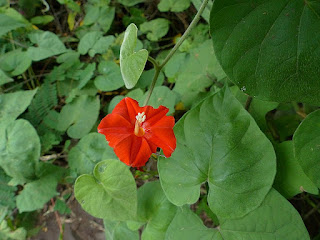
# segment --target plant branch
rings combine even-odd
[[[176,44],[171,50],[163,61],[160,65],[156,62],[156,60],[149,56],[148,59],[151,63],[153,63],[155,69],[155,73],[146,99],[144,103],[144,106],[148,104],[150,97],[152,93],[157,80],[160,72],[162,69],[171,58],[181,45],[184,41],[189,35],[192,30],[196,25],[200,19],[201,15],[203,12],[209,0],[204,0],[199,10],[192,21],[189,26]]]

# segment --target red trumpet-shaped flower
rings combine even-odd
[[[166,157],[170,157],[176,146],[176,139],[174,135],[173,128],[175,121],[172,116],[165,116],[168,112],[168,108],[161,106],[156,109],[150,106],[140,107],[136,101],[128,97],[126,97],[117,104],[112,113],[103,118],[98,127],[98,132],[104,135],[117,156],[121,161],[130,166],[135,167],[140,167],[145,165],[152,153],[155,153],[158,147],[162,148],[163,152]]]

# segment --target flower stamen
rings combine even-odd
[[[146,120],[146,116],[144,112],[140,113],[139,112],[137,116],[136,117],[135,127],[134,130],[134,134],[139,137],[143,136],[145,133],[144,129],[141,126],[142,123]]]

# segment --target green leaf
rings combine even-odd
[[[177,210],[177,213],[173,220],[168,228],[165,239],[168,240],[192,239],[211,240],[224,240],[218,230],[205,227],[201,219],[187,207],[184,207]]]
[[[149,87],[151,85],[153,77],[155,73],[155,69],[153,67],[152,69],[144,71],[143,72],[140,77],[138,82],[136,86],[138,88],[145,89]],[[164,81],[164,74],[161,72],[160,71],[158,78],[157,82],[156,82],[155,86],[162,86],[162,85]]]
[[[276,109],[280,103],[264,101],[256,98],[253,98],[249,107],[248,111],[255,120],[259,127],[260,127],[261,131],[266,132],[268,131],[268,128],[266,118],[266,114],[272,110]],[[235,95],[238,100],[245,106],[246,103],[248,99],[248,95],[245,94],[235,86],[236,89],[233,89],[236,91]]]
[[[43,208],[45,203],[46,203],[52,198],[58,194],[56,190],[57,182],[56,178],[52,176],[49,177],[47,176],[40,179],[26,184],[21,192],[17,197],[17,206],[19,210],[20,213],[24,212],[28,212]]]
[[[3,13],[0,13],[0,20],[1,24],[0,29],[0,36],[1,36],[11,31],[21,27],[25,27],[26,25],[26,24],[14,18]]]
[[[22,52],[21,48],[16,50],[14,50],[2,55],[0,58],[0,69],[7,73],[11,76],[15,76],[19,75],[23,73],[31,66],[32,60],[29,56],[27,52]]]
[[[320,40],[320,6],[314,1],[288,0],[245,0],[241,1],[235,0],[216,0],[214,4],[211,13],[210,25],[214,48],[218,59],[229,78],[241,88],[245,89],[247,94],[266,100],[280,102],[286,102],[290,101],[320,103],[320,96],[318,92],[320,85],[318,78],[320,71],[318,67],[320,63],[320,50],[319,46]]]
[[[135,181],[128,167],[118,160],[106,160],[97,164],[93,172],[93,176],[88,174],[81,175],[76,181],[74,189],[76,198],[79,202],[84,210],[96,217],[107,219],[113,221],[124,221],[129,220],[135,217],[137,208],[137,193]]]
[[[107,32],[110,28],[114,18],[115,14],[115,8],[109,6],[104,3],[101,5],[97,5],[87,4],[85,5],[86,13],[83,23],[86,26],[91,25],[92,30],[102,30],[103,32]]]
[[[95,97],[90,97],[86,95],[81,95],[71,102],[63,107],[59,115],[58,121],[57,130],[63,132],[67,130],[68,135],[72,138],[80,138],[84,136],[89,133],[96,121],[98,117],[100,105],[99,99]]]
[[[96,68],[96,63],[90,63],[92,64],[88,64],[85,69],[81,70],[80,69],[80,74],[79,85],[77,87],[78,89],[82,89],[89,81],[93,76]]]
[[[106,237],[107,240],[122,240],[126,239],[131,240],[139,240],[139,234],[138,230],[133,231],[129,229],[126,223],[124,222],[119,222],[109,221],[105,219],[104,220],[104,225]]]
[[[9,186],[8,184],[10,180],[10,177],[6,175],[4,171],[0,168],[0,207],[3,206],[7,207],[5,208],[11,210],[15,208],[16,204],[15,203],[15,191],[17,191],[17,188],[12,186]],[[0,218],[0,223],[1,221],[1,216]]]
[[[242,218],[221,221],[221,225],[215,229],[206,228],[202,223],[201,219],[190,210],[185,208],[179,211],[169,227],[166,236],[166,240],[192,239],[215,240],[253,239],[274,240],[280,239],[301,240],[309,240],[310,238],[301,218],[299,214],[288,201],[284,198],[276,191],[273,188],[268,194],[260,206]]]
[[[124,82],[123,82],[121,73],[119,65],[117,64],[113,61],[102,61],[99,63],[98,70],[101,75],[97,76],[94,81],[95,86],[100,90],[103,91],[113,91],[120,88],[124,86]]]
[[[159,4],[158,3],[158,8],[160,12],[169,12],[167,11],[176,12],[181,12],[185,10],[190,6],[190,1],[192,0],[161,0]]]
[[[40,141],[36,131],[29,122],[23,119],[19,119],[10,123],[4,123],[0,124],[0,166],[5,170],[6,174],[14,178],[20,183],[24,183],[24,182],[35,178],[35,170],[39,160],[40,154]]]
[[[142,240],[153,240],[164,239],[166,231],[174,216],[175,216],[177,207],[170,203],[163,192],[159,181],[152,181],[144,184],[138,191],[138,211],[137,221],[147,223],[142,234]]]
[[[151,41],[157,41],[168,33],[170,21],[166,19],[162,18],[159,18],[140,24],[140,31],[147,34],[147,38]]]
[[[41,32],[43,31],[37,31],[29,34],[29,38],[31,42],[37,45],[37,47],[29,47],[27,51],[27,54],[28,52],[30,58],[34,61],[39,61],[55,55],[58,55],[67,51],[67,50],[62,42],[59,38],[58,36],[51,32],[47,31]]]
[[[155,108],[157,108],[161,105],[166,107],[170,109],[169,110],[168,114],[173,114],[175,111],[174,107],[176,103],[177,99],[177,96],[175,92],[171,91],[168,87],[164,86],[157,86],[159,87],[155,87],[153,92],[150,98],[148,105],[150,105]],[[145,99],[148,93],[148,92],[144,95],[143,99]]]
[[[83,55],[89,53],[89,56],[92,57],[96,54],[102,54],[106,52],[114,40],[114,36],[110,36],[102,37],[103,33],[98,31],[92,31],[87,33],[81,38],[79,43],[78,48],[79,53]]]
[[[173,90],[179,93],[182,97],[182,102],[187,106],[191,106],[197,99],[199,93],[205,93],[207,87],[211,86],[215,82],[213,81],[218,81],[225,77],[225,74],[221,68],[215,57],[212,45],[210,40],[207,40],[196,48],[190,50],[188,56],[184,62],[183,65],[179,66],[180,71],[175,73],[177,77],[175,86]]]
[[[210,208],[218,217],[229,218],[241,217],[259,206],[272,186],[276,170],[275,154],[272,145],[258,127],[253,119],[231,93],[227,87],[207,98],[186,114],[179,121],[174,128],[177,141],[177,148],[170,158],[158,160],[159,174],[162,186],[169,200],[178,206],[195,203],[199,197],[201,184],[207,181],[209,185],[208,201]]]
[[[21,227],[14,230],[11,229],[8,225],[6,221],[2,221],[1,223],[0,221],[0,239],[5,240],[25,240],[27,236],[27,231],[23,228]]]
[[[320,110],[317,110],[308,115],[299,126],[293,136],[294,150],[295,156],[298,161],[304,172],[315,185],[320,189],[320,181],[319,177],[320,169],[320,151],[319,153],[320,145]]]
[[[293,141],[287,141],[281,143],[275,147],[277,158],[277,172],[275,180],[274,186],[281,194],[287,198],[291,198],[297,194],[305,191],[314,194],[318,194],[318,188],[314,184],[307,176],[303,171],[297,160],[294,155],[293,148]]]
[[[13,79],[8,76],[0,69],[0,86],[10,82],[13,82]]]
[[[135,53],[136,44],[137,40],[137,28],[134,24],[130,24],[126,29],[124,37],[123,42],[120,49],[120,68],[123,79],[126,87],[130,89],[134,87],[138,81],[144,69],[148,56],[148,50],[142,49]]]
[[[118,0],[116,1],[122,4],[122,5],[130,7],[135,5],[139,3],[145,2],[145,0]]]
[[[38,16],[34,17],[29,21],[33,24],[38,25],[45,25],[53,21],[54,19],[54,17],[50,15],[42,15],[44,16]]]
[[[1,94],[0,97],[0,102],[1,106],[0,111],[0,122],[4,122],[5,121],[9,122],[16,119],[21,113],[23,113],[30,104],[37,90],[35,89],[36,90],[26,91],[18,91],[13,93]],[[23,99],[23,101],[20,100]]]
[[[102,134],[96,133],[90,133],[82,138],[76,146],[71,149],[68,155],[68,163],[71,169],[80,174],[88,174],[92,172],[96,164],[101,161],[105,159],[117,159],[117,158],[112,148],[108,144],[105,138]]]

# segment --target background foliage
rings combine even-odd
[[[174,131],[177,138],[177,149],[169,159],[164,158],[161,152],[153,155],[142,171],[129,168],[119,161],[103,136],[95,132],[99,121],[107,114],[126,96],[135,99],[142,105],[146,98],[155,70],[148,56],[161,63],[188,27],[201,5],[201,0],[88,0],[84,1],[64,0],[0,0],[0,239],[17,239],[36,238],[45,225],[40,219],[53,211],[60,228],[60,240],[64,235],[64,226],[77,215],[70,209],[75,197],[85,211],[103,220],[106,239],[225,239],[320,239],[319,191],[320,186],[319,141],[320,128],[319,93],[319,43],[320,9],[317,1],[285,0],[221,0],[209,1],[201,16],[201,20],[161,71],[149,102],[154,107],[165,105],[177,121]]]

